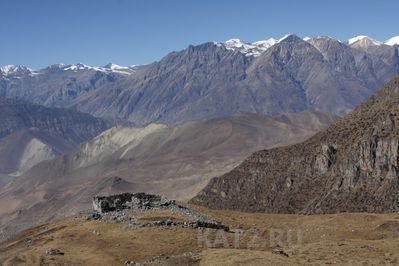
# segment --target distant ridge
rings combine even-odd
[[[0,173],[7,174],[21,174],[36,164],[44,160],[52,159],[59,155],[69,153],[81,143],[93,137],[108,128],[108,124],[104,121],[87,114],[80,113],[76,111],[56,108],[49,108],[33,104],[18,100],[0,97]]]

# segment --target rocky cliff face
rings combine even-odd
[[[371,97],[368,101],[357,108],[346,117],[340,120],[325,130],[301,144],[257,152],[236,168],[223,176],[213,179],[206,188],[193,199],[193,203],[215,208],[284,213],[325,213],[345,211],[352,211],[387,212],[399,210],[399,174],[398,170],[399,134],[399,78],[396,78]]]
[[[244,53],[240,49],[213,43],[207,43],[189,47],[181,51],[170,53],[158,62],[132,69],[128,75],[80,65],[67,66],[63,65],[55,65],[39,71],[23,70],[14,75],[0,75],[0,95],[21,98],[48,106],[72,108],[100,117],[143,125],[155,122],[167,124],[178,124],[194,120],[207,120],[246,112],[276,115],[286,112],[300,112],[311,108],[343,115],[365,100],[381,85],[399,73],[398,46],[383,45],[362,47],[352,46],[328,37],[318,37],[305,40],[290,34],[278,42],[274,41],[256,53]]]

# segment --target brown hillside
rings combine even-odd
[[[249,213],[201,209],[205,213],[233,228],[239,228],[244,231],[240,239],[239,246],[235,246],[234,233],[226,233],[228,246],[207,247],[198,245],[198,229],[192,229],[173,227],[159,227],[132,229],[127,227],[126,223],[112,223],[101,221],[82,221],[80,216],[65,218],[27,230],[0,244],[0,265],[123,265],[128,260],[140,263],[153,261],[144,265],[271,265],[325,265],[329,264],[348,265],[397,265],[399,261],[399,253],[397,249],[399,242],[399,214],[357,214],[311,215],[313,216]],[[273,253],[269,237],[271,228],[284,231],[282,247],[289,257]],[[138,213],[138,219],[156,219],[172,215],[159,210],[148,213]],[[288,230],[302,230],[300,243],[293,235],[295,241],[289,246],[287,242]],[[48,248],[57,248],[66,254],[60,256],[50,256],[45,254]],[[208,235],[210,243],[214,244],[216,230],[211,230]],[[258,238],[254,240],[254,229],[259,232]]]

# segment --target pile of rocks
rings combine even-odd
[[[172,256],[162,255],[156,256],[147,261],[140,263],[129,260],[124,263],[125,266],[141,266],[162,265],[198,265],[201,258],[201,255],[196,253],[191,252],[187,252],[182,254],[176,255],[170,255]]]
[[[202,228],[221,229],[226,231],[230,231],[228,227],[217,221],[192,209],[180,205],[175,202],[161,196],[142,193],[131,194],[129,193],[109,196],[95,197],[93,201],[94,212],[86,220],[102,220],[110,222],[127,222],[129,227],[135,229],[137,228],[150,227],[171,226],[185,228]],[[134,217],[126,213],[126,210],[141,211],[149,211],[158,210],[161,209],[168,209],[177,214],[187,217],[187,221],[174,221],[169,218],[150,222],[141,223]]]
[[[177,204],[174,204],[170,206],[170,208],[173,212],[190,218],[191,220],[195,221],[195,228],[199,227],[217,229],[222,229],[227,231],[230,229],[219,222],[210,218],[209,217],[194,210]]]
[[[229,232],[229,228],[218,222],[208,222],[208,223],[200,221],[173,221],[169,219],[164,219],[166,220],[160,220],[152,222],[144,223],[138,223],[137,220],[133,220],[129,221],[129,227],[134,229],[139,228],[150,227],[154,227],[167,226],[185,228],[194,228],[192,229],[201,228],[221,229]]]
[[[127,209],[134,210],[146,210],[156,208],[165,208],[176,203],[165,198],[165,197],[143,193],[134,193],[136,194],[128,193],[124,193],[122,194],[107,196],[100,196],[94,197],[93,202],[93,206],[94,210],[100,213],[106,213],[114,211],[119,211]]]
[[[54,256],[57,255],[64,255],[64,251],[63,253],[61,250],[53,248],[50,248],[46,250],[46,255]]]
[[[276,247],[272,248],[272,253],[275,254],[281,255],[287,257],[289,257],[288,253],[286,253],[284,249],[281,247],[277,245]]]

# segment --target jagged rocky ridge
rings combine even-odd
[[[399,144],[399,76],[381,89],[347,116],[303,143],[289,146],[256,152],[239,166],[230,172],[220,177],[212,179],[206,188],[191,200],[193,203],[213,208],[282,213],[304,213],[308,214],[319,213],[346,212],[391,212],[399,210]]]
[[[262,49],[256,52],[256,56],[245,54],[240,47],[227,46],[212,42],[189,47],[181,51],[170,53],[158,62],[143,66],[135,67],[129,75],[78,65],[69,66],[55,65],[36,72],[28,69],[22,69],[15,75],[0,75],[0,95],[26,99],[48,106],[73,108],[99,117],[142,125],[153,122],[175,124],[201,119],[206,120],[246,112],[276,115],[286,112],[296,112],[313,109],[344,115],[370,96],[376,89],[399,73],[398,45],[373,45],[364,38],[350,44],[328,37],[315,37],[304,40],[295,35],[288,35],[278,41],[268,42],[259,44]]]

